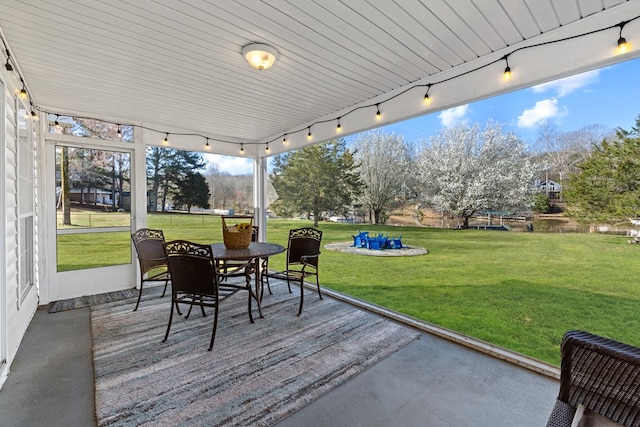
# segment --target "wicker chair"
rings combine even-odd
[[[282,271],[269,271],[267,265],[263,263],[262,272],[263,285],[266,281],[270,295],[271,291],[269,281],[269,277],[288,281],[287,282],[290,294],[291,292],[291,282],[299,283],[300,287],[300,303],[298,313],[298,317],[302,312],[304,298],[303,285],[306,278],[311,276],[315,276],[317,289],[321,300],[322,296],[319,284],[318,269],[322,231],[310,227],[290,230],[287,249],[286,268]]]
[[[220,302],[241,290],[239,287],[230,287],[220,288],[211,245],[207,244],[199,244],[183,240],[174,240],[163,244],[172,278],[172,300],[170,316],[163,342],[167,341],[172,323],[174,308],[181,304],[189,304],[189,310],[184,319],[188,318],[194,305],[200,306],[203,316],[206,316],[205,307],[214,307],[214,317],[212,333],[208,350],[212,350],[214,343],[218,320],[218,310]]]
[[[162,298],[165,295],[168,284],[171,279],[168,269],[165,253],[162,245],[165,241],[162,230],[143,228],[130,235],[137,253],[140,270],[140,285],[138,298],[133,312],[137,310],[141,299],[144,284],[147,282],[165,282]]]
[[[555,405],[547,423],[547,427],[570,427],[579,404],[580,405],[624,426],[640,427],[640,348],[581,331],[570,331],[565,334],[561,348],[561,368],[560,391]]]

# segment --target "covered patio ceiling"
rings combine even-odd
[[[145,143],[159,146],[167,133],[171,147],[203,152],[208,141],[211,153],[262,157],[422,115],[640,56],[640,0],[299,0],[119,0],[40,0],[30,1],[0,0],[0,34],[5,42],[0,59],[11,63],[18,86],[22,77],[35,110],[66,116],[85,117],[141,126]],[[280,54],[272,68],[261,71],[250,67],[242,54],[243,47],[253,42],[271,45]],[[614,55],[617,39],[622,35],[637,48],[623,55]],[[508,64],[513,78],[505,83],[501,75]],[[431,105],[423,102],[428,89]]]

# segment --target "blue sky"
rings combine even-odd
[[[640,75],[640,58],[607,67],[484,100],[382,127],[385,132],[403,135],[404,140],[418,142],[438,133],[443,127],[451,126],[461,121],[484,124],[490,119],[502,123],[506,131],[513,131],[534,150],[540,127],[547,120],[560,132],[573,131],[592,124],[602,125],[614,129],[620,127],[630,130],[640,113],[640,86],[637,82]],[[209,161],[217,163],[220,170],[228,172],[234,175],[252,173],[252,160],[235,157],[206,155]]]

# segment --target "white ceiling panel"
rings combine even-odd
[[[217,139],[216,149],[225,154],[237,153],[238,143],[244,142],[247,155],[265,155],[256,148],[287,136],[290,146],[272,145],[272,154],[308,144],[306,133],[311,126],[315,142],[334,137],[338,117],[346,134],[447,108],[615,62],[640,56],[635,51],[622,58],[611,58],[612,47],[618,37],[618,23],[629,20],[624,29],[625,37],[640,47],[640,0],[174,0],[0,0],[0,34],[6,43],[16,70],[14,84],[24,77],[33,106],[42,112],[110,120],[117,123],[138,125],[152,133],[181,132],[187,135],[170,139],[183,148],[197,149],[205,138]],[[272,69],[261,71],[251,68],[241,55],[242,47],[253,42],[270,44],[280,53]],[[507,56],[515,78],[506,85],[499,77]],[[421,102],[428,86],[434,101],[428,108]],[[385,110],[381,122],[373,118],[377,103]],[[575,35],[595,33],[581,41]],[[572,43],[555,43],[564,38]]]

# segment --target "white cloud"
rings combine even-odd
[[[241,157],[219,155],[213,154],[206,154],[205,157],[210,163],[214,163],[218,165],[218,169],[223,172],[227,172],[233,175],[244,175],[253,173],[253,159]]]
[[[438,116],[440,120],[442,126],[446,127],[450,127],[454,125],[462,120],[466,114],[468,109],[468,104],[442,111]]]
[[[594,70],[546,83],[531,87],[535,93],[543,93],[547,91],[555,91],[557,97],[562,97],[591,84],[599,81],[599,70]]]
[[[550,119],[559,118],[566,116],[567,112],[566,108],[560,108],[557,99],[544,99],[546,100],[537,101],[533,108],[524,110],[522,114],[518,118],[518,126],[530,129]]]

